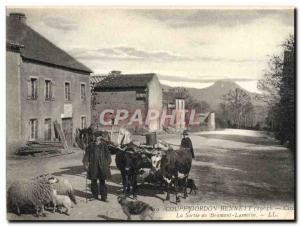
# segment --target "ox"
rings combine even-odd
[[[177,195],[178,179],[182,179],[184,182],[184,198],[188,197],[187,196],[187,184],[188,178],[192,163],[192,150],[190,144],[182,143],[179,149],[175,150],[169,149],[166,151],[157,152],[157,154],[152,156],[151,159],[153,168],[162,175],[167,184],[167,193],[166,200],[170,200],[170,191],[172,183],[174,184],[176,199],[176,203],[181,201]]]
[[[144,151],[140,150],[140,148],[134,144],[130,143],[122,147],[124,149],[117,152],[115,160],[117,168],[120,170],[122,178],[123,189],[124,195],[129,194],[129,196],[131,191],[133,196],[135,199],[136,197],[137,185],[137,176],[141,168],[151,168],[151,161],[150,157],[146,155]]]

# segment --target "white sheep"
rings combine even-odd
[[[42,177],[46,178],[50,178],[54,177],[59,181],[56,183],[52,184],[53,189],[56,190],[58,195],[64,195],[69,196],[69,197],[74,204],[78,204],[77,203],[74,190],[70,182],[66,179],[56,177],[50,174],[46,174],[36,177],[38,178],[42,178]]]
[[[53,202],[53,189],[51,185],[52,184],[57,182],[57,179],[53,177],[49,177],[47,178],[38,178],[26,180],[19,180],[12,183],[8,190],[8,195],[7,193],[8,201],[8,206],[13,209],[15,209],[18,215],[22,214],[21,213],[21,208],[27,206],[33,206],[36,212],[36,216],[44,215],[44,206],[49,203]]]
[[[66,211],[65,214],[70,215],[71,207],[71,201],[69,197],[65,195],[58,195],[56,190],[54,189],[53,208],[53,213],[55,212],[56,208],[57,207],[65,207]],[[60,208],[59,209],[60,213],[62,213],[62,209]]]

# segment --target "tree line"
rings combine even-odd
[[[237,89],[230,90],[227,94],[223,95],[222,100],[220,104],[220,110],[218,116],[217,114],[218,121],[217,123],[222,125],[222,127],[227,128],[235,128],[250,129],[254,129],[255,119],[254,107],[252,103],[251,96],[245,91],[239,88],[235,88]],[[220,122],[221,118],[223,120]]]
[[[264,76],[259,82],[258,87],[264,94],[263,99],[267,104],[268,108],[268,114],[266,120],[267,129],[274,132],[276,138],[281,141],[282,144],[286,143],[293,151],[295,147],[295,93],[296,84],[295,81],[295,47],[294,36],[290,35],[281,45],[282,52],[278,55],[273,55],[270,59],[268,69],[265,71]]]

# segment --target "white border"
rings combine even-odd
[[[92,0],[74,0],[70,1],[58,0],[45,1],[37,0],[2,0],[0,3],[0,16],[1,14],[0,25],[2,31],[0,34],[1,43],[0,48],[1,53],[0,56],[0,67],[1,73],[0,80],[0,103],[1,108],[0,117],[4,125],[6,124],[5,115],[5,85],[6,81],[5,64],[5,31],[5,7],[8,6],[57,6],[74,6],[78,5],[93,6],[121,6],[133,7],[138,5],[143,7],[148,6],[153,6],[157,7],[168,6],[181,5],[181,7],[186,7],[205,6],[202,8],[213,7],[231,7],[233,6],[241,8],[246,7],[274,7],[291,6],[298,7],[300,3],[300,0],[243,0],[245,1],[233,0],[226,1],[218,0],[208,0],[204,1],[188,0],[153,0],[149,1],[127,0],[126,2],[121,0],[100,1]],[[0,197],[1,201],[0,204],[2,208],[0,208],[0,218],[1,222],[7,225],[6,214],[6,175],[5,167],[6,169],[5,142],[5,126],[1,127],[0,133],[1,153],[0,158],[3,165],[2,169],[0,172],[1,179],[0,188]],[[220,223],[210,223],[210,225],[220,225]],[[166,225],[171,225],[174,223],[163,223]],[[33,224],[38,225],[35,223],[27,223],[27,225]],[[297,87],[299,87],[299,77],[298,80]],[[63,225],[63,223],[59,223],[55,225]],[[300,136],[298,132],[297,141]],[[242,221],[237,224],[244,224]],[[266,224],[261,222],[258,225]],[[297,103],[299,107],[299,97]],[[298,20],[297,22],[297,31],[298,29]],[[299,64],[299,56],[297,62]],[[114,223],[118,225],[122,223]],[[39,224],[47,224],[45,223],[38,223]]]

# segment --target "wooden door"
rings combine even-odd
[[[51,119],[45,119],[44,126],[44,137],[45,141],[51,141]]]
[[[66,118],[62,119],[62,129],[65,136],[66,141],[69,147],[71,147],[73,144],[73,125],[72,118]]]

